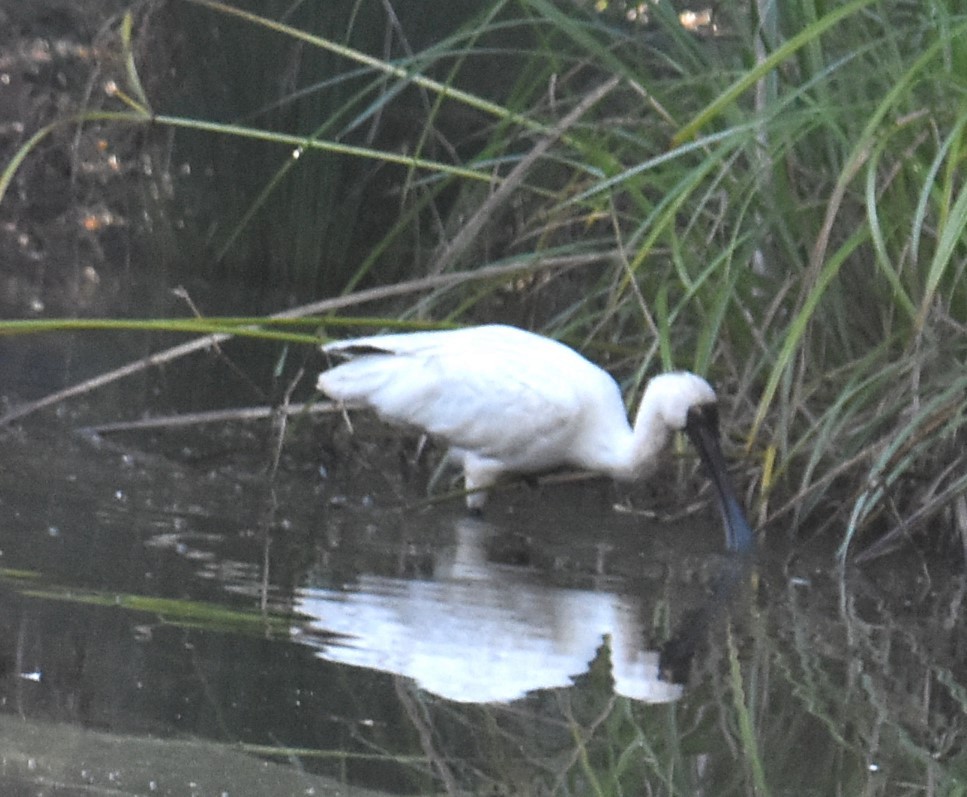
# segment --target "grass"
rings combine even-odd
[[[212,115],[168,113],[155,106],[175,102],[144,69],[152,63],[129,22],[121,29],[118,107],[86,110],[38,131],[0,174],[0,200],[33,148],[60,125],[130,124],[171,131],[184,157],[219,143],[228,180],[207,240],[217,265],[255,283],[289,283],[297,291],[342,297],[343,313],[381,284],[426,280],[426,288],[384,304],[386,323],[462,323],[505,317],[566,339],[621,375],[630,398],[656,370],[682,366],[710,374],[726,398],[729,432],[744,439],[743,480],[767,535],[833,529],[844,557],[874,541],[920,531],[927,547],[948,545],[967,534],[962,519],[967,339],[967,183],[963,164],[967,143],[967,16],[953,1],[800,3],[760,21],[747,9],[722,10],[714,30],[688,34],[665,3],[654,6],[648,26],[549,0],[483,2],[413,47],[407,24],[357,8],[337,23],[275,7],[188,0],[179,13],[195,26],[187,44],[211,46],[202,35],[216,25],[224,35],[217,74],[186,72],[196,96],[209,96]],[[285,89],[276,80],[286,53],[299,53]],[[0,323],[0,334],[25,330]]]

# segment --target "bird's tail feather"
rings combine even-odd
[[[378,394],[399,378],[399,370],[405,367],[405,363],[390,354],[386,356],[368,356],[346,362],[320,374],[317,381],[317,389],[335,400],[347,402],[361,402],[369,403],[373,396]]]

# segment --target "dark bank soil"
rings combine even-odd
[[[72,115],[97,110],[122,110],[118,101],[107,94],[107,83],[121,74],[120,20],[129,3],[118,0],[0,0],[0,168],[7,168],[31,137],[51,122],[62,121],[24,157],[0,203],[0,317],[90,314],[112,305],[121,275],[136,254],[131,243],[144,214],[146,164],[141,157],[141,134],[136,127],[70,122]]]

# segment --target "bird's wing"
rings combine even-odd
[[[562,373],[547,363],[530,359],[515,362],[515,352],[492,352],[479,353],[470,360],[459,355],[450,355],[437,361],[436,381],[440,388],[426,407],[425,427],[450,440],[454,445],[505,461],[527,460],[536,448],[548,448],[554,441],[568,438],[583,409],[580,389]]]
[[[510,347],[520,349],[532,349],[536,346],[562,346],[543,337],[517,328],[504,325],[494,324],[449,330],[413,332],[362,337],[345,340],[330,341],[321,347],[322,352],[344,358],[350,358],[379,353],[390,353],[404,355],[421,355],[430,357],[449,352],[472,352],[480,350],[498,350]]]
[[[330,352],[355,358],[320,375],[319,388],[336,399],[365,402],[388,420],[418,426],[449,441],[454,446],[511,463],[527,461],[534,447],[552,448],[555,441],[565,438],[583,411],[585,370],[600,371],[571,350],[540,338],[502,333],[503,328],[495,327],[444,333],[421,333],[358,339],[326,348]]]

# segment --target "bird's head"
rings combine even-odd
[[[649,382],[647,388],[648,399],[657,410],[658,415],[668,428],[677,431],[684,431],[690,423],[690,417],[703,416],[717,428],[717,398],[715,392],[706,380],[690,372],[671,372],[655,376]]]
[[[657,376],[650,381],[647,389],[648,399],[653,402],[659,416],[669,429],[686,432],[694,444],[715,486],[726,531],[727,547],[734,552],[747,552],[753,548],[753,533],[728,477],[726,465],[720,446],[717,398],[713,389],[703,378],[688,372],[674,372]]]

